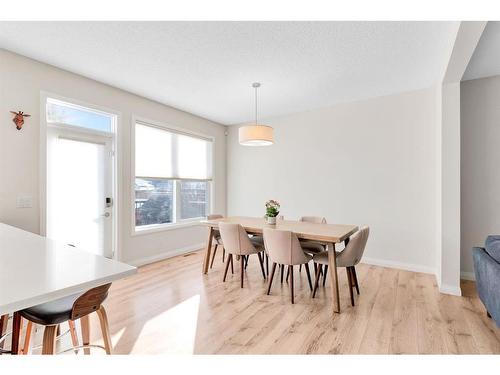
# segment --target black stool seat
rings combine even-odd
[[[55,325],[70,320],[73,304],[83,293],[79,293],[77,294],[71,295],[57,300],[34,306],[20,311],[21,316],[37,324],[46,325]]]

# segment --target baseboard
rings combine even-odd
[[[177,256],[180,255],[204,248],[206,245],[205,243],[197,244],[169,251],[161,253],[151,256],[128,261],[123,261],[130,265],[138,267]]]
[[[475,276],[474,272],[462,271],[461,271],[460,275],[461,279],[475,281]]]
[[[375,258],[363,257],[361,262],[366,264],[392,268],[405,270],[415,272],[425,273],[434,275],[436,273],[434,268],[429,267],[420,265],[413,264],[380,259]]]
[[[439,292],[445,294],[447,294],[457,296],[462,296],[460,287],[443,284],[439,287]]]

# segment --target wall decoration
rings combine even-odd
[[[13,112],[15,111],[10,111],[11,113],[15,115],[13,119],[14,124],[15,123],[17,130],[21,130],[24,123],[24,118],[26,117],[30,117],[30,115],[29,114],[25,114],[23,111]]]

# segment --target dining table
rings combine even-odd
[[[311,240],[324,244],[328,253],[328,259],[331,277],[330,280],[333,303],[333,311],[340,314],[340,301],[338,277],[336,262],[337,253],[336,248],[337,244],[348,241],[350,236],[360,229],[355,225],[316,223],[278,219],[275,224],[267,224],[265,218],[235,216],[210,220],[202,220],[200,224],[208,227],[208,237],[203,262],[202,274],[207,274],[208,272],[214,234],[218,227],[219,223],[232,223],[241,225],[249,235],[263,235],[263,228],[269,228],[290,231],[296,234],[300,240]]]
[[[21,319],[20,310],[78,293],[130,276],[136,272],[136,268],[127,264],[92,253],[0,222],[0,316],[13,312],[12,327],[11,354],[19,354],[19,340],[21,328]]]

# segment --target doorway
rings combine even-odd
[[[92,253],[110,258],[114,257],[115,199],[114,183],[115,179],[114,147],[116,120],[116,115],[58,100],[46,98],[47,133],[46,204],[46,233],[47,237]]]

